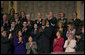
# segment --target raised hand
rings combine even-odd
[[[9,40],[12,36],[12,34],[10,33],[8,38]]]

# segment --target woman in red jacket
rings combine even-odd
[[[64,38],[61,37],[61,33],[62,34],[59,30],[56,34],[57,38],[54,39],[53,46],[53,52],[63,52],[63,48]]]

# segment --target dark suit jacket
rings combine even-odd
[[[41,20],[38,24],[36,19],[35,22],[38,26],[39,27],[43,26],[42,25],[42,20],[44,19],[41,19]]]
[[[6,35],[6,37],[2,37],[1,35],[1,54],[11,54],[11,51],[10,48],[11,50],[10,41]]]
[[[63,27],[66,28],[67,28],[67,24],[68,24],[67,18],[62,19],[60,18],[59,17],[58,22],[60,21],[63,22]]]

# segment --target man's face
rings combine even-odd
[[[76,13],[73,13],[73,18],[77,18],[77,17]]]
[[[2,33],[2,37],[3,35],[4,37],[7,35],[6,31],[3,31]]]
[[[13,27],[15,27],[15,22],[12,22],[11,25]]]
[[[34,24],[34,28],[37,29],[37,24]]]
[[[18,14],[16,14],[14,15],[15,19],[18,19]]]
[[[60,17],[63,18],[64,16],[64,14],[62,13],[60,13]]]
[[[21,15],[24,16],[24,12],[21,12]]]
[[[27,20],[30,20],[30,14],[27,14],[26,16]]]
[[[41,18],[41,13],[38,13],[38,18]]]
[[[49,12],[49,16],[52,17],[53,15],[53,13],[51,12]]]

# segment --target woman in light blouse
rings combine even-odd
[[[75,50],[76,44],[76,40],[74,38],[74,34],[70,33],[69,36],[69,37],[65,42],[64,47],[65,49],[66,47],[65,52],[77,52]]]

